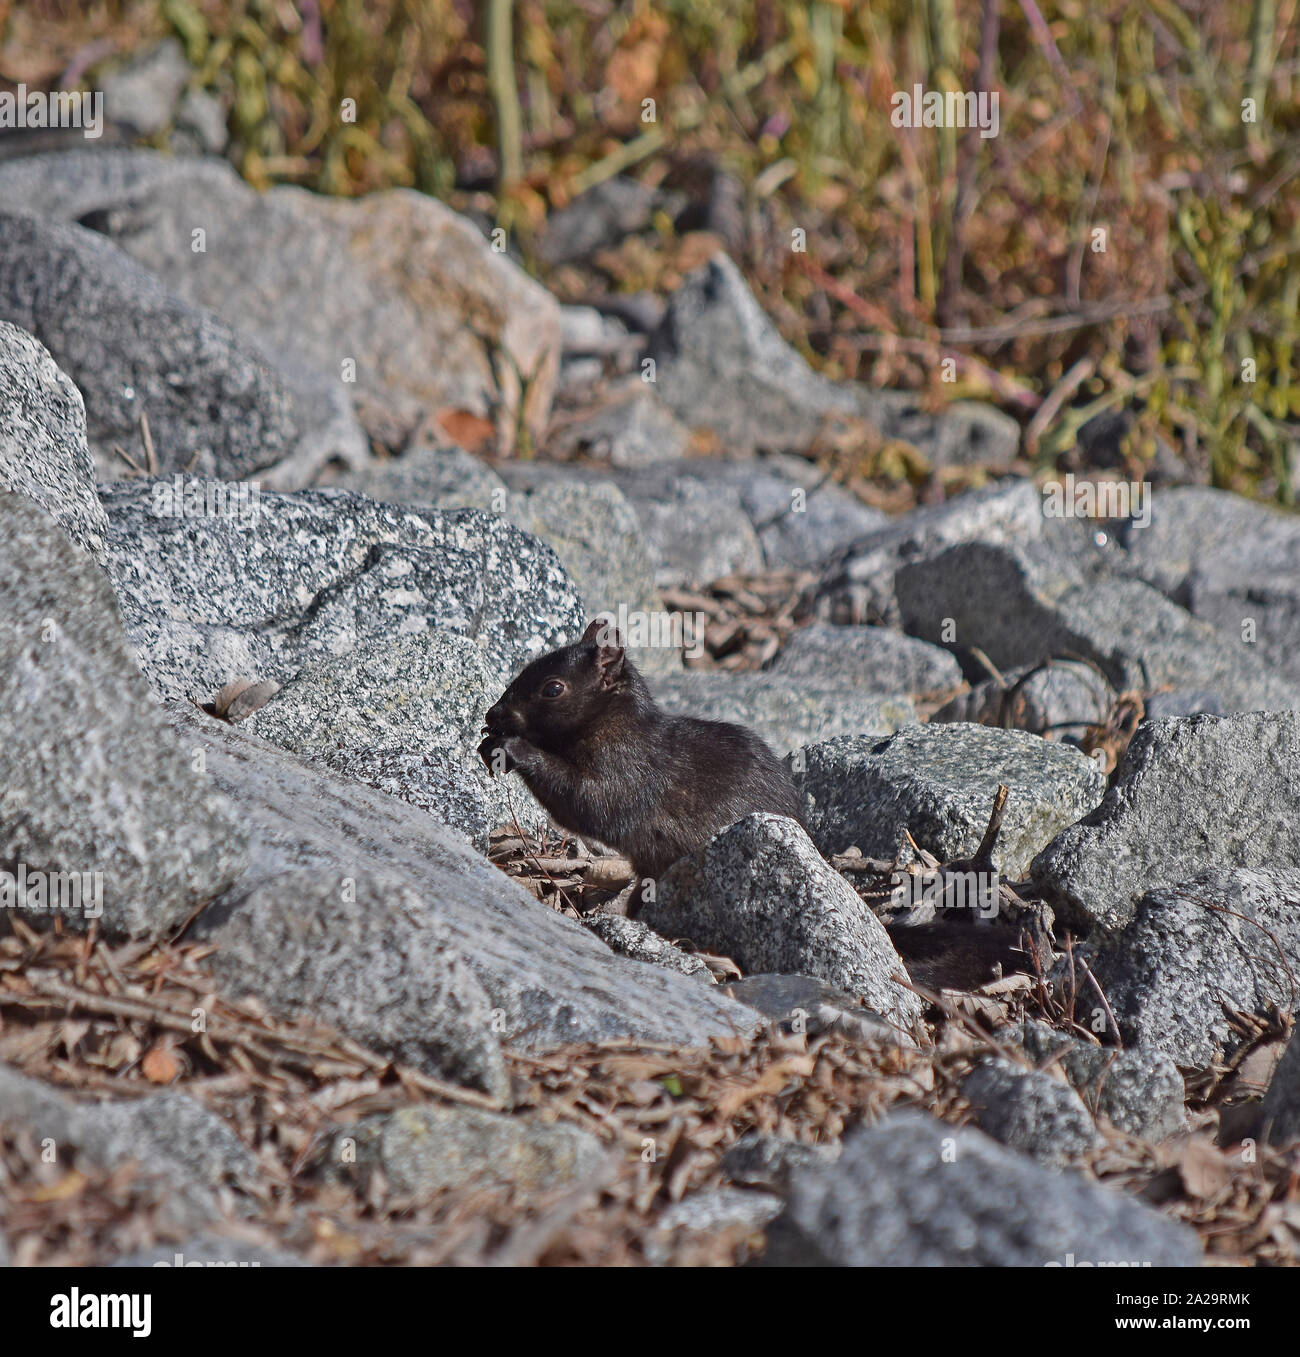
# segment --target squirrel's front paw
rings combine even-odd
[[[505,736],[490,734],[478,747],[477,752],[492,776],[512,771],[523,762],[529,747],[526,741],[518,736]]]

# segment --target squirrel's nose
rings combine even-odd
[[[514,712],[502,701],[498,701],[486,712],[485,721],[488,726],[494,730],[507,730],[518,722]]]

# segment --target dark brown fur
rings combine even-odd
[[[491,771],[516,769],[539,802],[561,827],[615,848],[630,859],[638,877],[654,877],[722,829],[754,811],[767,811],[800,820],[798,798],[786,767],[753,731],[738,725],[670,715],[658,706],[610,628],[598,621],[591,624],[581,640],[539,658],[524,669],[488,713],[479,752]]]

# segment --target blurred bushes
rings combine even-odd
[[[404,184],[483,210],[510,227],[525,254],[546,213],[616,171],[667,184],[705,165],[726,168],[746,186],[749,228],[739,249],[750,278],[787,336],[829,374],[998,399],[1027,419],[1028,447],[1044,463],[1069,453],[1078,427],[1093,412],[1125,408],[1137,415],[1123,455],[1137,473],[1162,435],[1213,483],[1294,499],[1292,462],[1300,443],[1300,387],[1294,374],[1300,292],[1300,58],[1296,0],[981,0],[889,0],[877,4],[752,0],[514,0],[514,61],[489,68],[487,6],[458,0],[106,0],[90,8],[37,0],[9,12],[0,0],[1,53],[36,37],[69,61],[95,34],[123,49],[153,33],[178,32],[202,82],[227,92],[240,169],[257,186],[287,180],[339,195]],[[892,127],[890,97],[896,89],[977,89],[982,53],[1000,97],[1000,135]],[[597,278],[551,277],[558,292],[656,285],[657,259],[673,261],[673,222],[660,216],[653,249],[602,259]],[[503,99],[518,105],[523,174],[503,183],[496,134]],[[957,387],[939,382],[944,355],[959,357]],[[793,229],[806,231],[807,254],[789,249]],[[355,121],[340,120],[342,101],[355,100]],[[1242,121],[1244,99],[1255,99],[1255,121]]]

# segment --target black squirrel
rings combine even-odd
[[[577,642],[543,655],[523,669],[487,713],[479,755],[492,773],[517,770],[534,796],[562,828],[612,847],[629,858],[638,878],[653,878],[726,827],[752,812],[767,811],[801,821],[799,798],[786,767],[756,733],[740,725],[673,715],[657,705],[610,622],[596,619]]]

